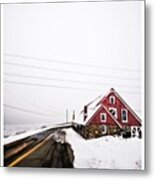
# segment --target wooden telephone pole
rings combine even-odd
[[[68,108],[66,111],[66,124],[68,121]]]
[[[72,120],[75,121],[75,110],[73,110]]]

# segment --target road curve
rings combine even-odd
[[[74,168],[73,161],[74,163],[74,154],[70,144],[66,142],[65,137],[66,135],[64,131],[60,129],[55,129],[57,130],[49,130],[45,132],[37,134],[31,137],[24,139],[23,140],[10,145],[4,146],[4,165],[7,167],[39,167],[58,168]]]

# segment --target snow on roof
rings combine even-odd
[[[113,88],[111,88],[110,91],[108,91],[105,95],[101,97],[99,101],[97,102],[96,106],[98,106],[101,102],[102,101],[112,92],[115,92],[115,89]]]
[[[101,105],[99,105],[91,108],[88,108],[88,115],[85,121],[86,124],[92,116],[103,106]]]
[[[79,122],[84,125],[87,124],[87,123],[93,115],[94,114],[102,107],[100,106],[104,106],[101,104],[100,103],[101,101],[108,96],[109,92],[105,95],[103,96],[101,96],[101,95],[96,98],[95,100],[88,104],[90,104],[88,107],[87,117],[84,122],[83,111],[82,112],[79,117],[78,119],[78,123]],[[121,126],[117,121],[115,118],[114,120],[118,126]],[[111,90],[114,90],[112,87]],[[108,110],[104,107],[107,111],[108,111]],[[112,117],[113,119],[113,116]]]
[[[96,106],[97,102],[98,102],[104,97],[100,96],[96,99],[95,98],[95,102],[94,100],[88,107],[87,105],[88,110],[87,114],[88,112],[87,116],[88,115],[85,121],[84,122],[84,118],[83,111],[81,112],[78,118],[78,123],[80,123],[84,125],[87,123],[87,122],[91,117],[101,106],[101,105]]]

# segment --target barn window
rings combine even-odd
[[[101,131],[104,136],[107,132],[107,126],[105,125],[101,125]]]
[[[117,119],[117,112],[116,108],[109,108],[109,112]]]
[[[114,96],[110,96],[109,99],[109,103],[111,104],[115,104],[115,97]]]
[[[105,113],[101,113],[100,115],[100,119],[102,122],[106,122],[107,120],[107,114]]]
[[[122,108],[121,113],[122,122],[126,122],[124,123],[128,122],[128,113],[127,109],[123,109]]]

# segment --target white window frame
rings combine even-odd
[[[102,133],[104,136],[107,132],[107,125],[102,125],[101,129],[102,127]],[[104,127],[105,128],[103,128],[103,127]],[[104,129],[104,132],[103,130]]]
[[[117,109],[113,107],[110,107],[109,110],[110,114],[113,116],[110,111],[110,110],[114,110],[115,112],[114,118],[115,117],[117,120],[118,116]]]
[[[107,122],[107,113],[100,113],[100,121],[103,122]],[[105,117],[105,120],[102,119],[102,115],[106,116]]]
[[[128,110],[124,108],[122,108],[121,111],[121,119],[123,123],[128,123]],[[126,120],[123,120],[123,111],[127,112],[126,113]]]
[[[115,96],[110,96],[109,98],[109,102],[110,104],[115,104]],[[113,103],[112,102],[111,100],[113,99]]]

